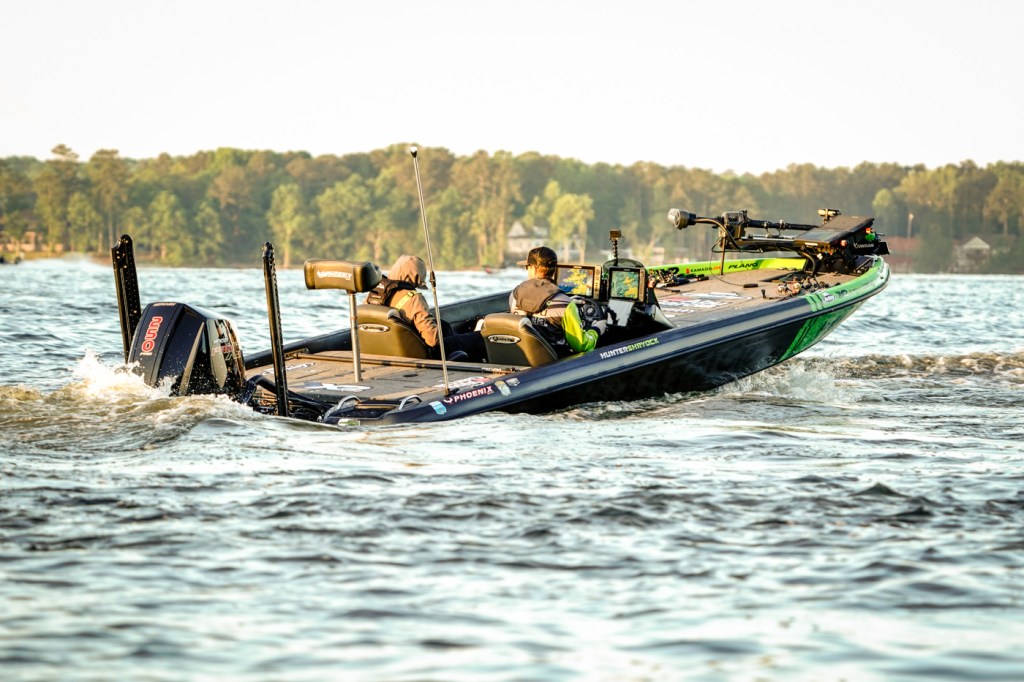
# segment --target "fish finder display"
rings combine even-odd
[[[573,296],[581,296],[589,298],[594,298],[596,276],[596,268],[592,266],[566,265],[559,265],[557,269],[556,282],[560,289],[568,295]]]
[[[644,268],[621,268],[611,267],[608,272],[608,293],[609,299],[640,301],[644,300],[646,282]]]

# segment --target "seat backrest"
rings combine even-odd
[[[368,304],[359,304],[356,310],[358,325],[357,330],[360,348],[362,353],[426,359],[431,357],[431,351],[415,328],[403,319],[397,310],[387,306]]]
[[[347,291],[351,294],[370,291],[381,281],[382,275],[379,267],[375,263],[344,261],[318,258],[305,260],[304,271],[305,282],[308,289],[339,289]]]
[[[539,366],[558,359],[558,355],[552,347],[534,328],[529,318],[511,313],[495,313],[486,315],[483,319],[480,331],[485,343],[488,362],[494,364]]]

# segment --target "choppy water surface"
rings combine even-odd
[[[770,680],[1023,679],[1024,429],[1024,278],[899,277],[827,340],[792,362],[714,392],[629,403],[593,404],[546,416],[492,414],[433,426],[331,428],[260,416],[218,397],[171,398],[117,371],[121,346],[110,267],[61,259],[0,268],[0,577],[0,677],[5,679],[458,680]],[[142,269],[143,299],[185,299],[234,317],[247,352],[263,349],[268,336],[260,271]],[[306,292],[299,272],[279,272],[286,340],[345,325],[346,301],[335,292]],[[442,300],[509,288],[520,273],[438,273]]]

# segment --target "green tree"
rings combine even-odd
[[[984,265],[982,271],[986,273],[995,274],[1024,274],[1024,239],[1018,238],[1008,250],[993,255],[989,262]]]
[[[468,223],[472,220],[472,213],[465,210],[466,203],[456,188],[451,187],[444,190],[428,208],[428,218],[431,231],[432,246],[440,267],[460,269],[479,265],[475,244],[464,237],[470,230]]]
[[[940,225],[945,229],[950,229],[952,221],[952,212],[955,201],[955,192],[957,184],[957,169],[952,166],[947,166],[933,171],[917,169],[908,173],[898,187],[894,190],[897,196],[902,199],[916,216],[926,216],[929,223],[937,229]]]
[[[903,218],[906,214],[905,208],[890,189],[884,188],[878,191],[872,203],[872,212],[876,218],[876,225],[881,226],[887,226],[887,229],[893,230],[898,227],[902,227]]]
[[[34,202],[32,191],[32,185],[26,174],[20,172],[14,163],[4,159],[0,159],[0,233],[16,241],[20,241],[28,228]]]
[[[452,169],[452,184],[458,191],[464,203],[464,210],[470,214],[470,219],[464,222],[468,228],[468,234],[476,245],[476,256],[478,264],[503,262],[506,236],[515,202],[521,200],[519,183],[512,156],[501,151],[492,158],[483,151],[479,151],[470,158],[457,161]]]
[[[545,186],[542,193],[533,197],[523,216],[523,224],[530,227],[542,226],[550,227],[550,216],[556,201],[562,194],[561,185],[555,180],[549,180]]]
[[[117,150],[101,149],[94,153],[86,166],[86,172],[91,182],[92,194],[96,206],[102,214],[107,230],[108,247],[112,247],[116,239],[115,232],[119,215],[126,203],[129,191],[130,172],[127,162],[119,157]]]
[[[209,265],[216,265],[222,262],[222,251],[224,243],[224,237],[219,215],[216,209],[211,205],[211,201],[207,200],[202,203],[196,213],[194,219],[196,237],[194,251],[197,262]]]
[[[52,153],[56,158],[46,162],[43,171],[33,180],[33,189],[36,195],[36,210],[41,226],[45,232],[48,251],[52,253],[53,249],[65,246],[68,234],[68,203],[72,194],[77,188],[78,155],[62,143],[53,148]]]
[[[226,240],[235,253],[257,253],[261,244],[269,237],[265,227],[265,218],[259,213],[253,185],[245,168],[230,162],[233,157],[224,150],[218,150],[218,154],[224,152],[218,160],[220,170],[210,183],[207,192],[208,197],[214,201],[217,207]]]
[[[722,176],[703,169],[677,169],[668,169],[666,178],[670,185],[669,206],[685,209],[702,216],[717,216],[729,202],[728,181]],[[695,226],[682,230],[669,229],[666,239],[676,246],[683,257],[695,260],[710,257],[714,235],[711,230]],[[646,194],[643,190],[652,180],[647,176],[634,181],[636,187],[630,195],[636,196],[637,209],[624,208],[622,219],[624,226],[628,225],[629,215],[634,211],[648,221],[657,221],[658,229],[665,230],[667,212],[654,211],[652,217],[646,214],[654,209],[647,208],[640,198]],[[639,228],[631,225],[628,234]]]
[[[359,226],[369,221],[372,210],[372,197],[363,177],[358,174],[353,174],[343,181],[339,181],[319,195],[314,201],[317,211],[321,232],[319,243],[316,249],[346,258],[355,257],[355,246],[359,232]]]
[[[296,183],[290,182],[276,188],[273,193],[270,209],[267,213],[267,218],[274,241],[281,248],[283,255],[283,268],[290,268],[293,241],[297,238],[301,239],[309,229],[314,220],[306,208],[301,189]]]
[[[360,252],[377,264],[393,260],[402,253],[419,250],[410,247],[414,244],[422,244],[422,240],[415,239],[416,215],[411,206],[412,197],[398,187],[395,181],[395,175],[392,169],[386,169],[369,182],[373,210],[363,235],[366,244]]]
[[[1007,166],[1003,166],[996,169],[997,180],[995,185],[986,198],[983,210],[985,217],[999,226],[1004,237],[1009,235],[1011,223],[1015,222],[1019,224],[1021,215],[1024,214],[1024,174]]]
[[[964,161],[957,170],[957,179],[953,197],[952,220],[962,237],[977,234],[984,231],[984,208],[988,196],[997,183],[997,176],[992,170],[979,168],[973,161]]]
[[[954,241],[948,230],[942,229],[932,226],[924,231],[929,235],[921,241],[915,253],[914,267],[922,272],[947,272],[951,266]]]
[[[579,262],[585,262],[585,253],[588,221],[594,219],[593,202],[588,195],[564,194],[556,200],[550,215],[551,231],[551,239],[555,242],[562,242],[562,258],[568,258],[569,244],[575,239],[579,246]]]
[[[192,245],[186,234],[187,219],[177,196],[172,192],[165,190],[157,195],[150,206],[148,218],[153,242],[158,245],[160,260],[172,265],[180,265],[185,264]]]
[[[150,242],[150,233],[147,212],[142,206],[130,206],[124,210],[121,215],[120,232],[129,234],[133,239],[136,250],[146,249],[151,251]]]
[[[90,199],[81,191],[72,193],[68,205],[68,243],[71,250],[77,252],[87,252],[92,250],[94,246],[101,247],[104,241],[103,234],[103,219],[93,206]]]

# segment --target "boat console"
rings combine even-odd
[[[646,303],[646,269],[641,266],[621,265],[610,265],[606,264],[604,269],[606,273],[606,301],[605,305],[612,314],[612,319],[617,323],[621,319],[623,327],[627,324],[634,310]]]
[[[556,284],[569,296],[579,296],[592,299],[596,297],[600,283],[600,276],[598,268],[594,266],[574,265],[558,265],[556,275]]]
[[[589,323],[601,320],[608,320],[608,330],[602,338],[601,345],[670,328],[674,326],[662,313],[650,285],[647,269],[641,262],[630,259],[617,258],[617,249],[613,249],[613,258],[600,266],[588,266],[572,264],[559,264],[555,281],[565,293],[573,297],[584,320]]]

